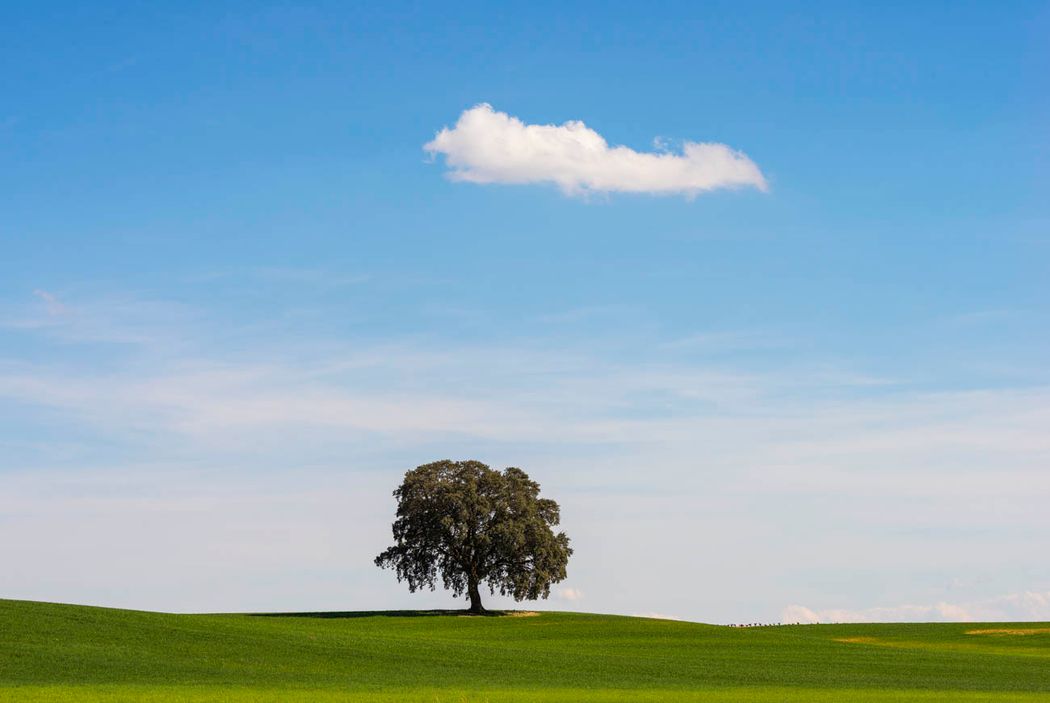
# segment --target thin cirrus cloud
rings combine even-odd
[[[855,610],[847,609],[814,610],[801,605],[792,605],[782,609],[781,622],[795,623],[914,622],[969,622],[982,621],[1005,622],[1044,621],[1050,618],[1050,591],[1028,590],[970,602],[958,603],[942,602],[918,605],[912,604]]]
[[[524,184],[554,183],[568,196],[619,192],[694,197],[701,193],[718,189],[752,187],[764,192],[768,189],[766,180],[758,166],[743,153],[720,143],[686,141],[678,154],[664,151],[640,152],[625,146],[610,146],[603,136],[576,119],[560,125],[528,124],[487,104],[481,104],[463,112],[453,128],[444,127],[423,149],[431,156],[443,155],[451,180],[477,183]]]
[[[404,607],[406,597],[372,566],[372,555],[389,538],[390,490],[404,469],[430,457],[471,455],[527,467],[563,502],[565,528],[578,548],[571,585],[553,594],[569,609],[638,613],[637,593],[651,593],[651,610],[697,620],[746,621],[804,596],[815,609],[795,606],[784,621],[871,619],[1048,619],[1050,603],[1045,577],[1023,571],[1048,528],[1050,387],[933,390],[906,382],[873,386],[870,377],[810,367],[768,368],[680,353],[648,335],[633,357],[609,349],[606,339],[570,343],[546,332],[533,344],[442,343],[394,335],[381,339],[294,338],[162,300],[110,293],[99,299],[55,295],[67,313],[53,316],[41,301],[0,306],[0,332],[25,341],[0,356],[0,445],[0,563],[16,565],[0,573],[0,591],[18,597],[96,601],[111,605],[184,610],[273,609],[305,594],[336,610],[346,597],[346,584],[381,608]],[[906,584],[927,573],[932,552],[945,581],[961,582],[942,598],[901,596],[906,605],[846,611],[819,610],[842,603],[834,589],[814,589],[802,575],[824,569],[830,553],[843,573],[866,574],[875,569]],[[682,564],[681,579],[654,587],[654,567],[695,546],[703,534],[705,560]],[[679,583],[694,583],[714,563],[723,575],[703,600]],[[204,557],[222,572],[223,590],[191,576]],[[1001,590],[1012,595],[986,601],[974,586],[1017,573]],[[736,349],[768,340],[714,334],[712,344]],[[37,350],[75,348],[87,352],[60,363]],[[879,589],[864,587],[846,607],[881,598]],[[87,558],[97,565],[80,581],[67,575]],[[413,605],[437,608],[447,596],[437,593]],[[344,555],[339,579],[330,578],[333,554]],[[629,573],[613,573],[615,563],[639,564]],[[702,347],[711,341],[701,334],[687,340]],[[769,592],[773,581],[791,596]]]

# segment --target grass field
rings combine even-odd
[[[934,624],[794,626],[742,629],[648,619],[546,612],[531,616],[466,617],[451,613],[326,613],[291,615],[179,615],[18,601],[0,600],[0,701],[64,702],[69,701],[317,702],[412,701],[435,703],[545,701],[747,701],[766,703],[842,701],[1050,701],[1050,624]]]

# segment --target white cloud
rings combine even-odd
[[[570,121],[560,125],[529,125],[506,113],[495,111],[489,104],[481,104],[462,113],[454,128],[444,128],[423,148],[431,155],[444,154],[451,180],[479,183],[527,184],[534,183],[554,183],[569,195],[617,192],[684,195],[691,198],[703,192],[721,188],[754,187],[765,192],[767,183],[758,166],[742,153],[720,143],[684,142],[681,154],[663,152],[639,152],[624,146],[610,146],[600,134],[579,121]]]
[[[811,624],[820,622],[820,615],[814,611],[802,605],[793,604],[784,608],[781,613],[781,622],[788,623],[798,623]]]
[[[563,587],[556,590],[556,594],[559,599],[574,602],[580,601],[583,597],[583,593],[579,589],[568,587]]]
[[[684,619],[676,615],[658,612],[641,612],[632,614],[633,617],[664,620],[682,620]]]
[[[911,622],[1036,621],[1050,620],[1050,592],[1024,591],[981,600],[963,603],[940,602],[926,605],[909,604],[861,609],[834,609],[814,610],[801,605],[790,605],[782,610],[781,621],[787,623],[805,623]]]

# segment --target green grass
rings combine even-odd
[[[290,616],[236,615],[179,615],[0,600],[0,701],[64,702],[71,701],[315,702],[320,703],[417,701],[430,703],[556,701],[746,701],[776,703],[814,701],[1050,701],[1050,624],[900,624],[776,627],[740,629],[679,622],[568,613],[544,613],[531,617],[466,617],[453,613],[332,613]],[[1022,631],[974,635],[968,631],[990,628]]]

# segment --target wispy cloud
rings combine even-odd
[[[339,480],[343,497],[310,494],[284,524],[315,523],[310,511],[342,509],[355,514],[354,530],[368,536],[355,553],[357,576],[372,585],[370,554],[388,537],[389,509],[377,510],[403,469],[440,456],[469,456],[526,467],[563,503],[566,530],[579,548],[573,564],[575,584],[615,582],[618,588],[586,591],[588,608],[625,613],[638,611],[637,593],[660,593],[648,607],[694,619],[747,619],[746,611],[707,610],[695,593],[651,581],[673,555],[702,549],[703,559],[679,563],[681,583],[695,582],[714,569],[722,576],[717,588],[744,603],[769,602],[768,583],[791,584],[800,572],[808,580],[831,560],[845,573],[875,569],[910,583],[935,552],[944,577],[1012,573],[1031,560],[1033,536],[1050,528],[1042,498],[1049,491],[1050,389],[1039,386],[931,392],[900,383],[875,386],[865,374],[839,368],[750,367],[739,357],[715,362],[654,336],[631,354],[592,339],[569,341],[556,335],[497,343],[396,335],[383,339],[302,340],[276,331],[241,336],[235,321],[222,328],[197,310],[166,316],[167,304],[118,295],[92,300],[65,294],[60,301],[70,314],[52,317],[44,305],[14,312],[28,325],[5,330],[32,340],[10,346],[0,364],[0,413],[4,413],[0,495],[11,496],[0,530],[0,561],[25,565],[0,577],[4,591],[31,596],[44,577],[62,579],[65,531],[146,556],[122,571],[118,552],[91,555],[108,567],[96,571],[100,594],[127,582],[140,585],[133,605],[165,607],[195,555],[188,549],[178,564],[155,563],[125,524],[149,511],[152,540],[180,528],[189,502],[214,500],[217,484],[258,486],[265,504],[285,506],[283,476],[309,486]],[[242,519],[265,535],[264,508],[234,503],[210,525],[234,547],[223,558],[253,564],[252,541],[239,532]],[[236,589],[255,592],[261,608],[270,587],[246,577],[230,584],[229,601],[216,601],[203,586],[188,608],[227,607]],[[130,499],[114,499],[113,484],[144,483],[153,497],[148,511]],[[58,473],[72,467],[85,484],[57,502]],[[90,353],[57,356],[35,352],[79,343]],[[164,584],[142,585],[143,564],[170,577]],[[29,533],[44,560],[20,551],[18,535]],[[387,582],[376,580],[377,603],[392,603]],[[644,566],[612,577],[608,563]],[[111,482],[99,480],[98,465],[120,475]],[[192,500],[169,498],[173,485],[192,494]],[[950,609],[918,611],[928,617],[950,617]],[[294,544],[282,542],[283,557],[294,563]],[[165,479],[150,462],[177,467]],[[122,339],[129,344],[98,346],[97,339]],[[752,343],[715,337],[714,346]],[[960,595],[952,604],[974,610]],[[1011,580],[1002,592],[1026,586]]]
[[[62,295],[43,289],[37,289],[31,292],[36,304],[22,302],[0,305],[0,329],[29,332],[38,332],[51,338],[72,343],[105,343],[135,345],[163,344],[175,349],[183,325],[187,324],[192,313],[188,306],[167,301],[146,300],[130,296],[79,297]]]
[[[285,267],[267,266],[269,267],[258,267],[242,271],[216,272],[211,273],[212,278],[240,275],[252,279],[257,279],[276,283],[308,286],[324,288],[339,288],[358,285],[369,282],[372,277],[366,274],[343,273],[319,268]]]
[[[682,620],[684,619],[676,615],[674,615],[660,612],[649,611],[645,612],[633,613],[632,616],[635,617],[664,620]]]
[[[568,195],[617,192],[683,195],[691,198],[703,192],[724,188],[754,187],[762,191],[768,190],[766,180],[757,165],[741,152],[719,143],[685,141],[680,154],[663,151],[639,152],[625,146],[610,146],[600,134],[580,121],[570,121],[560,125],[527,124],[514,116],[494,110],[488,103],[463,111],[454,128],[444,128],[423,148],[431,155],[444,155],[451,180],[471,182],[514,184],[553,183]]]
[[[683,352],[708,353],[720,353],[733,351],[783,349],[790,347],[788,341],[766,332],[754,331],[718,331],[710,332],[696,333],[661,343],[662,347],[669,350],[679,350]]]
[[[47,291],[40,289],[33,290],[33,295],[43,302],[48,315],[54,317],[68,313],[65,307],[56,295]]]
[[[0,362],[0,399],[57,409],[95,428],[129,429],[205,439],[248,437],[277,428],[334,432],[402,433],[405,438],[439,434],[499,441],[567,442],[676,447],[684,457],[702,446],[706,457],[723,451],[761,471],[766,484],[786,493],[822,489],[848,490],[909,472],[914,485],[945,466],[1027,470],[1050,453],[1050,440],[1039,429],[1050,420],[1050,390],[1042,388],[917,392],[902,384],[889,387],[862,374],[791,369],[773,372],[678,359],[678,342],[653,344],[648,358],[618,362],[598,348],[445,343],[436,347],[426,340],[323,345],[312,352],[282,342],[249,352],[217,354],[213,330],[192,328],[192,311],[160,303],[123,298],[65,304],[55,320],[50,309],[22,329],[76,342],[119,341],[141,345],[134,364],[93,362],[80,369],[26,360]],[[711,336],[715,345],[747,344],[750,340]],[[179,353],[171,354],[165,339],[178,340]]]
[[[1043,621],[1050,620],[1050,591],[1023,591],[985,599],[958,603],[943,601],[931,604],[910,604],[874,607],[862,609],[826,609],[814,610],[801,605],[790,605],[782,610],[781,621],[787,623],[805,623],[908,622],[933,622],[937,621],[960,622],[989,621],[996,622]]]

